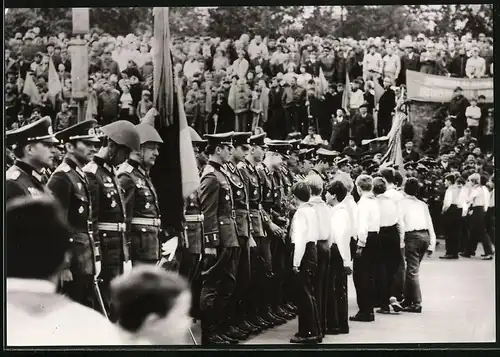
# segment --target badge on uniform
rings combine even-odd
[[[28,190],[32,196],[37,196],[41,195],[41,193],[38,189],[31,187],[29,187]]]
[[[108,176],[105,178],[105,182],[112,182],[111,178]]]
[[[149,209],[151,205],[150,204],[148,201],[145,206],[146,209]]]
[[[84,210],[83,206],[80,206],[80,209],[79,207],[78,211],[81,215],[84,211]]]
[[[230,198],[227,194],[225,197],[226,200],[229,200]]]
[[[78,189],[81,190],[82,189],[82,185],[79,181],[77,184]]]
[[[117,206],[117,205],[116,201],[113,200],[111,204],[111,208],[112,206],[113,208]]]
[[[237,195],[240,196],[241,195],[241,191],[237,191]]]

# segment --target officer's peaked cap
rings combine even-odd
[[[72,141],[77,140],[100,143],[98,132],[95,128],[97,121],[93,119],[90,120],[86,120],[69,127],[56,133],[55,136],[58,140],[64,143]]]

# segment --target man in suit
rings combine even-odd
[[[84,165],[93,159],[100,141],[96,134],[94,126],[98,123],[94,120],[87,120],[56,133],[56,137],[65,145],[67,152],[61,164],[57,168],[48,181],[47,187],[53,196],[57,199],[64,217],[70,225],[71,233],[71,243],[72,260],[66,263],[65,281],[62,281],[62,291],[75,301],[89,307],[94,307],[95,298],[93,289],[94,275],[99,273],[100,267],[100,261],[96,263],[95,248],[91,218],[92,212],[91,200],[87,178],[82,169]]]
[[[406,84],[406,70],[419,71],[420,61],[420,55],[414,52],[414,46],[412,42],[406,45],[405,53],[401,59],[401,70],[398,83],[399,85]]]
[[[420,154],[416,151],[413,148],[413,141],[410,140],[405,143],[405,148],[402,154],[403,154],[403,161],[406,162],[410,161],[417,162],[420,158]]]
[[[62,295],[56,293],[56,285],[65,261],[70,260],[70,244],[71,228],[65,223],[66,219],[58,208],[58,202],[45,196],[17,198],[7,202],[5,221],[6,231],[5,241],[7,261],[6,266],[7,283],[6,306],[7,334],[7,347],[30,346],[121,345],[119,330],[100,314],[87,307],[74,302]]]
[[[55,145],[59,142],[54,136],[52,129],[50,117],[45,117],[18,129],[7,132],[7,144],[11,143],[14,147],[13,151],[18,160],[6,172],[6,201],[17,197],[30,196],[36,196],[45,193],[44,182],[43,169],[53,167],[53,163],[56,150]]]
[[[388,134],[390,130],[392,125],[393,115],[395,109],[396,103],[396,96],[394,91],[391,87],[393,83],[389,77],[385,77],[383,83],[385,91],[384,92],[379,100],[378,107],[378,126],[377,124],[378,137],[384,136]]]

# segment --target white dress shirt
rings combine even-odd
[[[330,245],[336,243],[343,261],[344,267],[352,267],[350,247],[351,229],[352,222],[350,218],[349,210],[344,200],[335,206],[330,208],[330,213],[331,217],[330,221],[331,231]]]
[[[353,109],[357,109],[363,104],[365,100],[364,98],[364,94],[362,90],[359,89],[351,93],[350,100],[350,108]]]
[[[369,232],[379,232],[380,228],[380,213],[378,204],[374,196],[370,193],[371,194],[363,194],[358,202],[357,226],[358,246],[362,247],[366,246],[367,237]]]
[[[495,189],[494,189],[490,192],[489,203],[489,207],[494,208],[495,206]]]
[[[457,205],[458,207],[459,201],[460,190],[456,184],[453,184],[448,187],[445,193],[444,199],[443,202],[443,206],[442,211],[445,212],[452,205]]]
[[[400,207],[399,207],[401,200],[397,201],[389,196],[386,192],[375,197],[379,206],[380,216],[380,227],[390,227],[396,225],[400,239],[400,248],[404,247],[404,222],[401,213]]]
[[[458,199],[458,205],[462,210],[462,217],[464,217],[467,215],[469,204],[468,206],[467,199],[469,194],[470,188],[466,186],[463,186],[460,190],[459,196]]]
[[[403,217],[405,233],[418,230],[425,230],[429,231],[430,243],[428,250],[434,251],[436,243],[436,237],[432,221],[427,204],[419,200],[413,196],[406,196],[400,203],[401,213]]]
[[[318,223],[317,232],[318,232],[317,241],[328,240],[331,235],[330,225],[328,223],[330,219],[330,209],[328,205],[324,202],[320,196],[311,196],[309,202],[313,207],[317,216]]]
[[[96,311],[72,301],[63,295],[56,294],[56,287],[53,283],[43,280],[7,278],[7,314],[6,318],[7,328],[7,346],[64,346],[101,345],[121,345],[122,341],[119,328],[114,325]]]
[[[316,242],[317,240],[319,223],[313,206],[309,203],[304,203],[299,206],[292,219],[290,235],[291,241],[294,244],[293,267],[299,267],[301,263],[308,242]]]
[[[357,239],[357,223],[358,207],[355,201],[353,196],[349,193],[348,193],[342,202],[346,205],[349,215],[351,224],[350,237]]]

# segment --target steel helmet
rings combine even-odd
[[[146,123],[141,123],[135,126],[139,134],[140,139],[140,143],[141,145],[147,142],[163,143],[163,141],[160,136],[156,129],[151,125]]]
[[[140,151],[140,137],[138,132],[135,126],[131,122],[124,120],[120,120],[99,128],[105,136],[106,136],[111,140],[117,143],[117,144],[126,146],[134,151]]]

